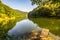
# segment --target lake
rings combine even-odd
[[[28,19],[23,19],[25,20],[22,20],[16,23],[16,24],[12,29],[8,31],[8,35],[15,35],[15,37],[8,39],[11,40],[18,40],[18,38],[16,37],[22,36],[26,33],[30,33],[33,29],[34,30],[40,31],[41,29],[42,28],[38,28],[40,27],[35,23],[32,21]],[[20,40],[21,40],[21,39],[20,38]]]
[[[46,28],[50,30],[50,32],[57,36],[60,36],[60,30],[59,32],[60,28],[60,19],[50,18],[31,18],[29,19],[25,19],[18,22],[16,24],[12,29],[8,31],[8,34],[11,35],[15,35],[15,37],[11,39],[10,37],[10,40],[17,40],[19,38],[16,38],[20,36],[27,35],[24,33],[28,33],[32,31],[33,30],[37,30],[38,31],[42,29],[40,28]]]

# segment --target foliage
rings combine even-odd
[[[49,0],[52,1],[53,3],[57,2],[60,2],[60,0]]]
[[[35,4],[40,4],[41,0],[36,1],[38,0],[31,0],[33,6]]]
[[[49,2],[48,4],[40,5],[28,14],[29,17],[42,17],[40,16],[45,17],[55,17],[60,18],[60,3],[59,2],[57,3],[53,3],[53,4]]]
[[[22,12],[19,12],[7,6],[0,1],[0,40],[8,40],[6,39],[8,35],[7,34],[8,31],[15,26],[16,22],[26,17],[26,14],[25,13],[21,11]],[[25,14],[22,14],[23,13]]]
[[[31,0],[33,6],[34,4],[38,5],[45,4],[51,1],[53,3],[55,3],[60,2],[60,0]]]

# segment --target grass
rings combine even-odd
[[[38,24],[39,27],[44,28],[48,28],[49,29],[51,33],[55,34],[56,36],[60,36],[60,19],[50,18],[30,18],[30,21],[31,19],[34,23]]]

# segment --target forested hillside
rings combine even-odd
[[[60,2],[56,2],[54,3],[50,1],[51,2],[44,3],[46,4],[42,3],[41,5],[37,5],[39,6],[30,12],[29,11],[29,15],[27,16],[31,17],[35,17],[33,18],[40,17],[51,17],[60,18]]]
[[[7,6],[0,1],[0,40],[6,40],[6,35],[8,34],[6,34],[8,31],[9,30],[12,28],[13,28],[17,21],[18,21],[26,17],[26,14],[24,12],[20,11],[20,12],[13,9],[8,6]]]

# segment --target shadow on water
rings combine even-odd
[[[28,33],[32,31],[33,30],[37,30],[37,31],[41,29],[42,28],[39,28],[37,24],[36,24],[30,20],[29,19],[25,19],[21,21],[16,23],[15,27],[8,31],[8,35],[15,35],[15,38],[9,39],[10,40],[17,40],[18,35],[20,36],[24,36],[22,34]]]

